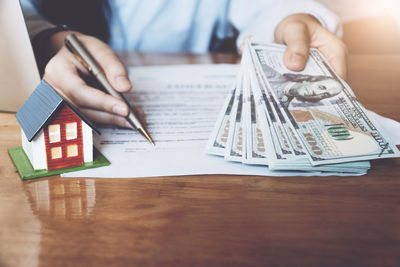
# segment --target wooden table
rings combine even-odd
[[[180,177],[130,179],[62,179],[58,177],[45,178],[26,182],[21,181],[7,153],[7,148],[20,145],[20,131],[13,114],[0,113],[0,266],[112,266],[123,265],[138,266],[147,265],[160,266],[259,265],[282,266],[400,266],[400,159],[373,162],[372,169],[365,177],[256,177],[217,175]],[[354,55],[349,58],[350,72],[349,81],[362,103],[367,107],[383,115],[400,121],[400,54],[386,54],[382,55]],[[131,54],[127,55],[129,64],[211,63],[234,62],[238,59],[234,56],[214,55],[201,56],[185,55],[158,55]]]

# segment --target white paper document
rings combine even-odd
[[[62,177],[98,177],[121,178],[216,174],[283,176],[340,175],[335,173],[305,172],[282,172],[272,171],[264,166],[253,166],[230,162],[218,157],[209,155],[204,152],[207,141],[212,131],[220,109],[227,95],[232,89],[232,85],[239,69],[237,65],[177,65],[175,66],[161,66],[137,67],[129,69],[130,77],[133,83],[133,90],[126,95],[130,101],[143,110],[146,115],[148,131],[155,141],[155,147],[150,144],[139,134],[135,131],[118,129],[100,129],[102,134],[94,138],[95,145],[107,158],[111,162],[110,166],[71,173],[63,174]]]

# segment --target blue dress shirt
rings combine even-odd
[[[109,0],[111,12],[107,17],[110,28],[110,37],[109,44],[114,50],[121,51],[175,52],[183,52],[204,53],[209,50],[210,42],[214,35],[219,39],[229,38],[233,36],[235,28],[239,33],[237,41],[238,47],[247,35],[253,35],[257,40],[267,42],[273,41],[275,28],[282,19],[291,14],[302,13],[313,15],[327,28],[332,32],[337,33],[340,29],[338,19],[334,14],[319,3],[313,0],[178,0]],[[30,32],[36,32],[50,25],[38,16],[30,0],[21,0],[25,13],[29,13],[31,22],[28,21],[28,26],[35,25]]]

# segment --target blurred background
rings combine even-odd
[[[318,0],[339,15],[343,22],[344,34],[343,38],[349,49],[349,52],[353,54],[362,53],[396,53],[400,52],[400,0]]]
[[[342,17],[345,23],[346,22],[373,16],[388,15],[392,16],[398,22],[400,27],[400,0],[320,0],[318,1],[329,7]]]

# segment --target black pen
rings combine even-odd
[[[143,135],[151,144],[155,145],[152,139],[138,118],[135,114],[134,110],[127,100],[124,95],[116,91],[111,85],[107,79],[105,74],[102,68],[89,52],[79,40],[75,34],[71,33],[65,37],[65,44],[68,49],[72,52],[81,63],[97,80],[109,94],[125,102],[128,106],[130,110],[128,116],[126,116],[127,121]]]

